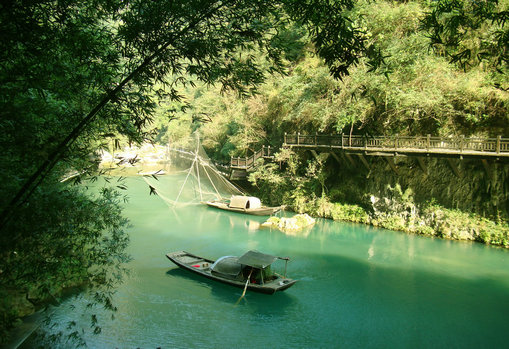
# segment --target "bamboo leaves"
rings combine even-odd
[[[422,28],[426,31],[430,41],[430,45],[436,50],[443,50],[450,58],[451,62],[455,63],[465,70],[471,66],[485,62],[493,69],[503,73],[509,62],[509,56],[508,52],[509,46],[509,30],[505,24],[509,18],[509,13],[506,2],[496,0],[476,1],[452,0],[440,0],[433,4],[430,10],[422,20]]]

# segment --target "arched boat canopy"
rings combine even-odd
[[[262,253],[257,251],[252,250],[247,252],[242,256],[238,258],[238,262],[243,265],[246,265],[251,267],[263,269],[272,264],[278,257]]]
[[[229,206],[232,208],[250,209],[261,208],[261,203],[260,199],[256,197],[244,196],[235,195],[231,197]]]
[[[238,261],[238,257],[232,256],[223,256],[218,259],[213,263],[210,270],[214,273],[220,274],[226,277],[233,279],[237,277],[240,273],[242,269],[242,265]]]

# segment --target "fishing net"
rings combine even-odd
[[[229,199],[233,195],[244,195],[243,191],[228,180],[225,173],[218,169],[207,155],[201,144],[199,134],[194,132],[187,140],[176,145],[170,144],[165,147],[164,161],[160,162],[159,169],[153,167],[143,166],[139,173],[150,187],[151,192],[156,194],[171,207],[196,204],[204,201]]]

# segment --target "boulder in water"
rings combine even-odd
[[[276,228],[284,232],[296,232],[301,230],[306,227],[313,225],[315,223],[315,219],[306,214],[298,214],[290,218],[284,217],[280,218],[276,217],[271,217],[265,222],[260,226],[271,228]]]

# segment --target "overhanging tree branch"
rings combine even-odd
[[[5,208],[0,215],[0,230],[4,228],[6,224],[11,218],[17,208],[28,199],[51,171],[61,158],[69,146],[78,138],[85,128],[93,122],[100,111],[130,82],[139,74],[158,60],[161,56],[174,42],[173,38],[182,36],[194,28],[202,21],[211,16],[226,5],[221,2],[219,4],[202,15],[197,17],[178,33],[171,38],[151,55],[144,59],[142,63],[125,78],[112,90],[108,92],[100,101],[80,122],[58,145],[55,149],[46,159],[43,163],[28,179]]]

